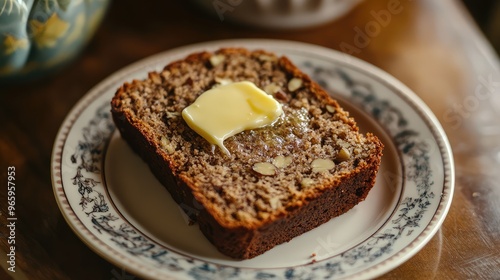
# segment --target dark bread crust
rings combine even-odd
[[[170,193],[175,201],[193,218],[197,221],[202,232],[223,254],[240,259],[246,259],[254,257],[274,247],[316,227],[346,212],[364,199],[374,184],[381,158],[383,146],[377,137],[371,134],[366,134],[366,142],[374,146],[370,155],[355,165],[348,174],[342,174],[317,187],[314,192],[302,192],[283,208],[270,214],[268,218],[262,220],[236,221],[228,219],[201,191],[194,179],[182,172],[172,157],[163,149],[156,136],[147,125],[126,106],[121,101],[143,81],[134,81],[130,84],[126,83],[120,88],[111,102],[113,119],[123,138],[143,160],[147,163],[154,174]],[[297,77],[303,80],[305,86],[320,102],[333,107],[340,112],[335,116],[349,127],[354,134],[359,130],[356,124],[325,91],[297,68],[286,57],[280,57],[279,64],[288,77]],[[186,59],[171,63],[165,67],[163,71],[175,71],[186,63],[208,63],[212,54],[207,52],[189,55]],[[232,48],[219,50],[218,53],[246,56],[269,53],[262,51],[249,52],[249,50]],[[149,73],[148,80],[162,82],[159,73]]]
[[[271,249],[277,245],[289,241],[293,238],[313,229],[335,217],[345,213],[361,201],[365,199],[374,183],[373,179],[376,175],[376,171],[367,168],[344,180],[337,186],[326,190],[325,192],[310,201],[305,202],[300,206],[290,209],[288,213],[283,215],[260,229],[250,230],[244,229],[245,228],[228,230],[220,226],[212,218],[203,216],[198,221],[200,228],[205,235],[221,252],[238,259],[248,259],[259,255]]]

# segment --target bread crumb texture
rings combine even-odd
[[[264,51],[250,51],[243,49],[221,49],[214,53],[205,52],[191,55],[187,59],[170,64],[161,71],[150,73],[147,79],[126,84],[119,90],[113,102],[113,110],[119,111],[148,138],[169,165],[175,177],[180,178],[188,185],[196,199],[224,226],[256,228],[283,215],[322,194],[325,190],[336,186],[344,179],[370,165],[379,163],[383,144],[374,136],[360,134],[354,120],[323,90],[307,76],[296,69],[286,57],[280,57]],[[224,82],[250,81],[276,98],[282,105],[284,113],[273,125],[258,129],[243,132],[225,140],[224,144],[231,153],[226,155],[188,127],[181,115],[181,111],[192,103],[200,94]],[[271,169],[269,172],[258,172]]]

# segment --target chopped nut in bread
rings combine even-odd
[[[113,119],[123,138],[149,165],[152,172],[167,189],[178,204],[191,207],[196,204],[197,213],[193,217],[208,240],[223,253],[237,259],[251,258],[318,226],[347,211],[365,199],[374,184],[384,146],[374,134],[361,134],[354,120],[328,93],[295,66],[288,58],[264,51],[238,48],[228,48],[212,52],[200,52],[169,64],[161,71],[152,73],[143,80],[135,80],[120,87],[111,101]],[[277,120],[266,126],[242,131],[225,139],[224,145],[228,153],[216,148],[191,128],[179,114],[204,92],[229,81],[233,83],[247,81],[276,98],[284,112]],[[219,106],[217,110],[226,109]]]

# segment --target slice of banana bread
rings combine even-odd
[[[346,212],[364,199],[374,184],[384,146],[373,134],[362,135],[352,118],[321,88],[287,59],[265,51],[229,48],[216,51],[196,53],[166,66],[162,71],[149,73],[147,80],[135,80],[120,87],[111,102],[113,119],[123,138],[149,165],[153,173],[168,190],[177,203],[195,220],[206,237],[224,254],[239,259],[251,258],[318,226]],[[193,102],[202,93],[221,84],[249,80],[281,102],[284,113],[273,125],[240,133],[225,140],[224,145],[230,151],[228,155],[191,130],[181,116],[181,111]]]

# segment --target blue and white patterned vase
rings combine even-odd
[[[44,76],[63,66],[76,57],[92,36],[99,25],[107,9],[110,0],[0,0],[0,83],[18,81],[23,81]]]

